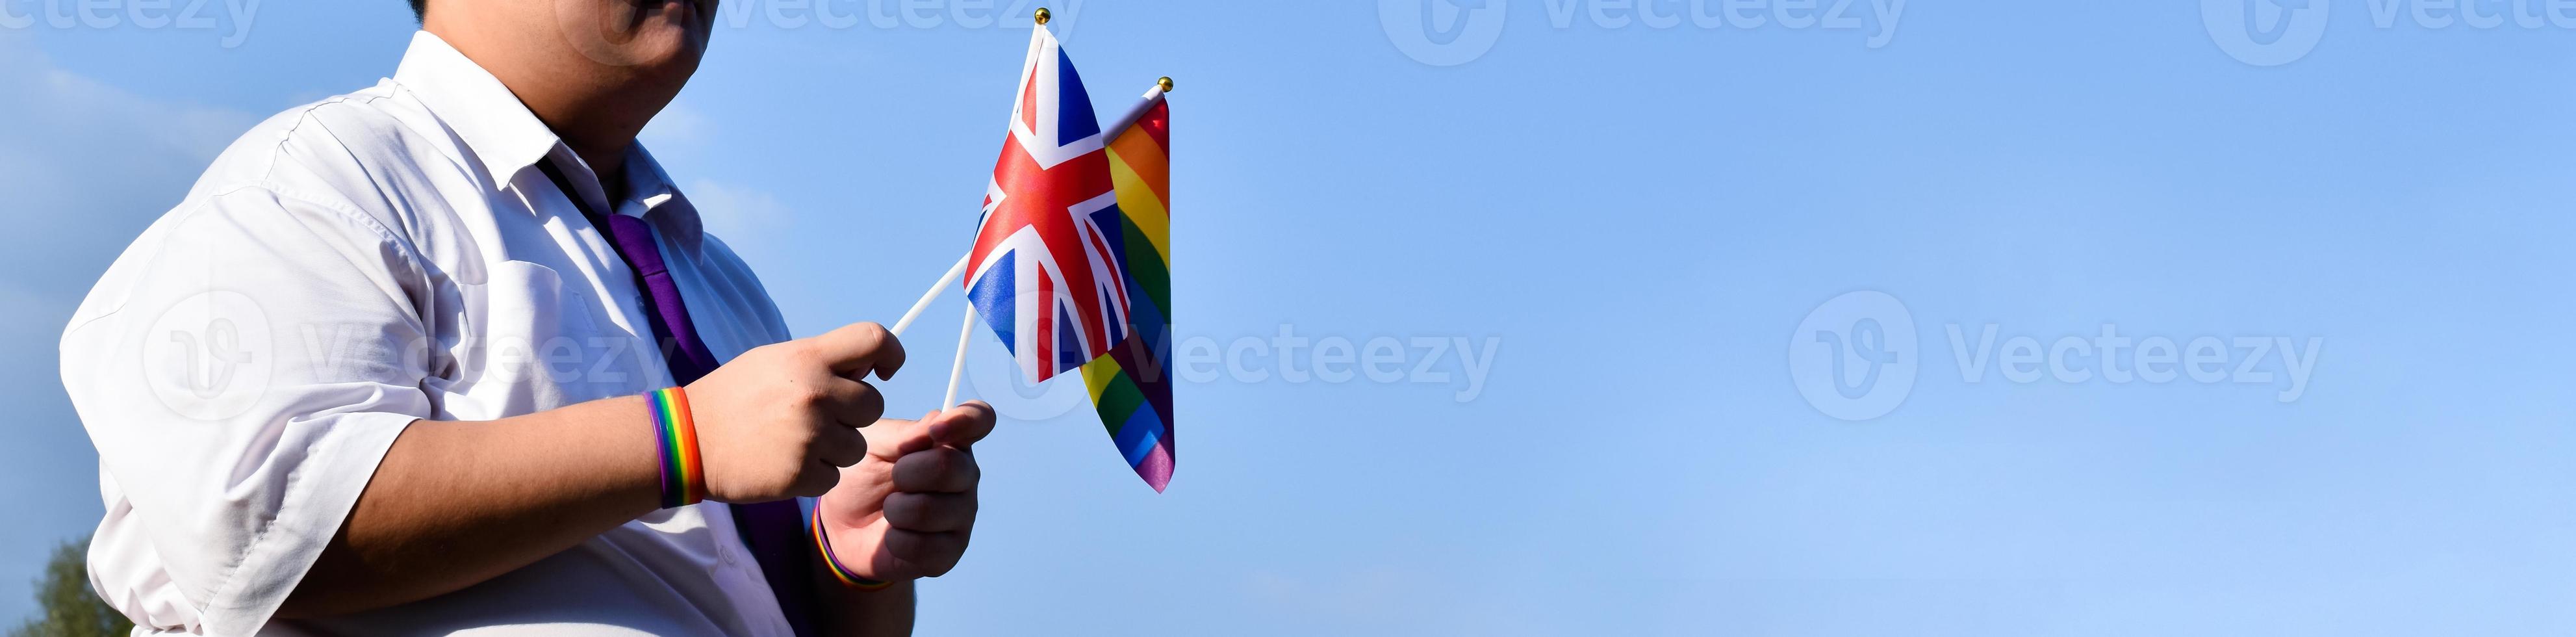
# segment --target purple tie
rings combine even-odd
[[[659,346],[675,381],[685,386],[715,370],[719,365],[694,328],[683,301],[659,251],[651,226],[639,218],[623,215],[602,215],[592,210],[552,161],[543,161],[539,167],[607,238],[633,273]],[[793,631],[801,637],[814,636],[812,613],[816,601],[812,590],[802,512],[794,500],[745,505],[729,504],[740,537],[759,565]]]

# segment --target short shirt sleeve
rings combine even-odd
[[[434,344],[415,308],[423,283],[421,260],[392,232],[347,206],[271,187],[245,187],[204,196],[157,223],[112,265],[65,332],[60,349],[65,387],[98,451],[109,511],[91,548],[92,580],[105,598],[148,630],[250,635],[264,625],[324,550],[396,437],[411,423],[437,411],[422,388]]]

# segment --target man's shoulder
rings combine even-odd
[[[389,81],[359,91],[330,97],[283,111],[252,127],[218,155],[191,191],[192,200],[244,189],[258,189],[324,204],[369,209],[383,202],[408,200],[400,195],[436,185],[430,175],[456,172],[452,141],[426,109]]]
[[[414,235],[422,226],[419,212],[435,205],[418,194],[447,179],[426,176],[443,171],[437,143],[418,128],[423,121],[438,130],[424,109],[409,105],[388,81],[367,89],[325,99],[276,113],[239,136],[209,164],[187,194],[134,240],[102,276],[73,318],[74,328],[122,307],[131,289],[145,284],[138,274],[173,245],[206,240],[204,233],[249,233],[283,241],[296,235],[320,233],[351,241],[394,241],[410,251]]]

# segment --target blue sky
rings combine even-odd
[[[1854,2],[1855,28],[1726,22],[1659,29],[1607,2],[1483,0],[1487,13],[1451,13],[1436,0],[1267,4],[1094,1],[1057,7],[1060,31],[1106,113],[1161,75],[1174,76],[1177,335],[1254,355],[1180,388],[1180,469],[1170,492],[1156,496],[1119,465],[1095,424],[994,381],[978,385],[1012,417],[982,448],[985,508],[972,554],[924,594],[923,629],[944,634],[1273,634],[2254,635],[2563,634],[2576,627],[2575,397],[2566,149],[2576,145],[2576,32],[2514,3],[2472,2],[2498,26],[2412,0],[2162,2],[1906,2],[1888,25]],[[399,1],[274,4],[206,29],[34,24],[0,32],[0,190],[11,198],[0,249],[1,397],[18,408],[0,465],[22,495],[18,523],[0,526],[0,616],[18,616],[45,548],[96,523],[95,459],[54,378],[54,336],[89,282],[225,142],[265,114],[370,84],[393,69],[412,24]],[[768,285],[799,333],[896,316],[965,246],[1027,36],[1024,25],[792,23],[795,4],[736,0],[703,71],[646,139]],[[2307,371],[2293,400],[2291,359],[2228,347],[2220,381],[2112,382],[2140,353],[2073,349],[2069,371],[2016,383],[1999,345],[2020,335],[2049,350],[2108,325],[2127,338],[2291,340]],[[1842,398],[1810,399],[1821,325],[1867,367],[1855,314],[1833,298],[1878,291],[1904,307],[1911,384],[1860,385],[1892,410],[1857,422]],[[1395,381],[1297,379],[1317,353],[1280,347],[1283,328],[1310,339],[1468,342],[1480,361],[1407,346]],[[896,411],[932,406],[946,357],[922,356],[889,389]],[[1406,49],[1405,15],[1466,20],[1462,46]],[[947,299],[911,342],[944,353],[960,301]],[[998,369],[1001,349],[987,339],[973,368]],[[2211,26],[2248,18],[2252,40]],[[43,3],[0,0],[19,16]]]

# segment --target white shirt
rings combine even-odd
[[[720,360],[790,336],[758,280],[724,244],[702,233],[696,211],[640,146],[625,161],[632,196],[610,207],[593,174],[493,76],[432,34],[417,34],[395,77],[368,89],[286,112],[255,127],[218,158],[181,204],[157,221],[114,263],[77,311],[61,343],[63,381],[99,453],[106,511],[88,555],[93,586],[146,633],[313,635],[789,635],[789,628],[723,505],[710,503],[655,513],[515,572],[439,598],[347,617],[270,624],[271,616],[322,552],[398,434],[413,420],[490,420],[671,386],[628,267],[536,164],[555,160],[594,206],[650,222],[700,336]]]

